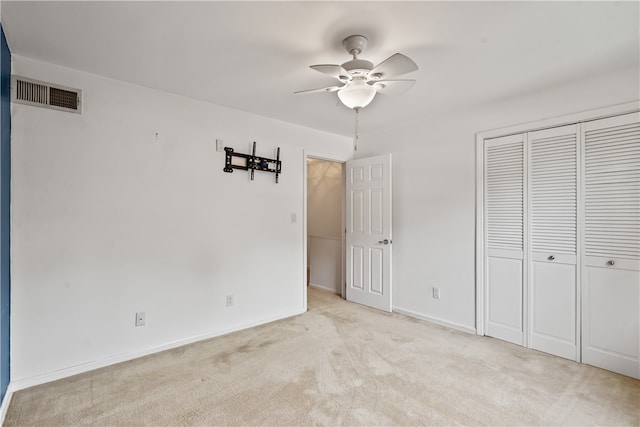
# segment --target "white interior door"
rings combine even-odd
[[[484,213],[485,247],[485,334],[524,346],[524,323],[523,303],[524,281],[524,190],[525,186],[524,177],[525,154],[524,147],[524,136],[520,134],[486,140],[484,149],[485,163],[484,189],[485,201]]]
[[[591,122],[583,124],[584,152],[584,188],[585,208],[582,307],[582,362],[597,366],[640,379],[640,113],[635,113]]]
[[[529,183],[529,225],[530,237],[528,245],[530,252],[529,285],[529,347],[573,360],[578,360],[577,343],[577,208],[578,204],[577,193],[577,125],[569,125],[529,133],[527,139],[530,152]]]
[[[351,301],[389,312],[392,308],[391,279],[391,242],[392,236],[391,223],[391,154],[347,162],[346,177],[346,264],[347,268],[346,287],[346,298]]]

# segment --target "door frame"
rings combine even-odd
[[[476,142],[475,146],[476,154],[476,245],[475,281],[476,285],[476,335],[485,335],[485,328],[484,319],[485,315],[484,304],[486,299],[484,277],[484,248],[485,244],[484,239],[484,140],[487,139],[566,125],[640,111],[640,100],[628,103],[620,104],[604,108],[586,111],[554,118],[476,133]],[[576,295],[580,295],[580,289],[576,289]],[[581,230],[578,230],[578,236],[580,236]],[[528,235],[524,239],[528,242]],[[579,242],[581,238],[577,237]]]
[[[346,170],[346,162],[352,158],[351,156],[343,156],[304,149],[302,161],[303,165],[303,244],[303,309],[307,311],[307,270],[308,266],[307,259],[308,255],[307,251],[308,239],[308,223],[307,200],[308,196],[307,191],[308,172],[307,167],[307,159],[310,158],[335,162],[343,164],[343,170],[342,197],[343,203],[341,215],[342,222],[341,225],[341,231],[345,229],[346,220],[345,216],[346,212],[345,198],[346,182],[345,176]],[[345,279],[345,231],[341,232],[341,258],[342,262],[341,271],[341,296],[344,300],[346,294]]]

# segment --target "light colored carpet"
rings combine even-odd
[[[188,425],[513,425],[640,425],[640,381],[489,338],[475,336],[394,314],[387,314],[344,301],[334,295],[310,288],[309,310],[306,314],[171,350],[14,393],[4,425],[142,425],[165,426]]]

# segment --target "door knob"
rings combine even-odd
[[[555,260],[555,256],[553,255],[549,255],[547,259],[552,261]]]
[[[613,266],[615,264],[614,260],[609,260],[607,263],[608,265]]]
[[[378,241],[379,244],[383,244],[385,245],[389,244],[389,240],[387,239],[385,239],[381,241]]]

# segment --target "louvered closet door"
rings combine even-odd
[[[530,236],[529,303],[529,347],[577,361],[576,329],[577,237],[577,125],[571,125],[528,133],[528,147],[530,151],[529,184]]]
[[[485,162],[484,190],[485,204],[485,291],[485,334],[523,346],[523,287],[524,181],[524,151],[523,134],[505,137],[485,140],[484,150]]]
[[[622,116],[585,123],[583,127],[584,149],[584,183],[585,213],[582,315],[583,332],[582,343],[582,362],[597,366],[640,379],[640,114],[635,113]]]

